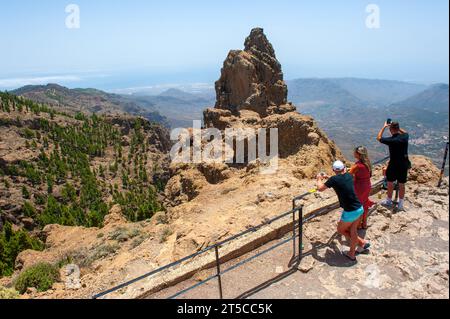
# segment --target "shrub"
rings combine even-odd
[[[17,291],[22,294],[26,292],[27,288],[34,287],[40,292],[48,291],[56,281],[59,280],[59,270],[57,266],[46,263],[39,263],[27,269],[20,274],[15,283],[15,287]]]
[[[167,224],[168,222],[168,218],[166,214],[158,214],[156,218],[158,224]]]
[[[141,245],[145,240],[149,238],[149,236],[147,235],[140,235],[140,236],[134,239],[131,244],[132,249],[133,249]]]
[[[108,239],[112,240],[116,240],[119,242],[124,242],[136,237],[140,235],[141,234],[140,230],[136,229],[137,228],[132,229],[128,229],[121,227],[120,227],[108,234]]]
[[[22,197],[25,199],[30,199],[30,193],[27,188],[26,186],[22,186]]]
[[[0,286],[0,299],[15,299],[19,298],[19,294],[16,290],[9,288],[5,288],[7,287]]]
[[[25,128],[22,133],[23,137],[27,139],[31,139],[35,137],[35,136],[34,132],[30,129],[29,128]]]
[[[101,259],[113,254],[118,250],[120,249],[119,245],[115,244],[104,244],[97,247],[96,248],[93,253],[89,258],[89,264],[96,260]]]
[[[162,234],[161,233],[160,243],[163,243],[167,241],[168,237],[170,237],[173,233],[169,228],[165,228]]]
[[[24,215],[27,217],[29,217],[34,218],[36,215],[36,211],[32,204],[30,202],[26,201],[23,206],[22,210]]]
[[[0,277],[10,275],[13,273],[15,260],[17,256],[21,251],[29,249],[38,250],[43,250],[44,246],[42,242],[37,239],[33,238],[26,232],[21,230],[19,231],[14,231],[10,223],[6,223],[3,229],[0,233]]]
[[[67,253],[59,260],[57,264],[59,268],[61,268],[69,264],[75,264],[79,266],[80,267],[89,267],[92,262],[89,252],[86,248],[81,248],[83,249],[72,251]]]

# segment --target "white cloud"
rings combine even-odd
[[[0,88],[6,88],[4,89],[14,88],[18,88],[27,85],[39,85],[51,83],[70,82],[77,82],[82,80],[82,78],[78,76],[72,75],[60,75],[56,76],[43,76],[39,77],[17,78],[12,78],[0,79]]]
[[[150,86],[134,87],[127,88],[121,89],[109,90],[112,92],[120,94],[129,94],[140,93],[155,94],[159,94],[168,89],[175,88],[190,93],[201,93],[201,92],[214,89],[214,86],[209,83],[190,83],[188,84],[159,84]]]

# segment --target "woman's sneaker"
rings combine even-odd
[[[386,199],[387,200],[382,200],[384,201],[380,202],[380,205],[387,208],[391,208],[393,207],[393,203],[392,200]]]
[[[363,246],[365,247],[357,247],[356,251],[357,255],[364,254],[369,254],[370,252],[371,243],[368,240],[365,245]]]

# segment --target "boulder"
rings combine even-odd
[[[412,167],[409,173],[409,181],[414,181],[420,184],[437,184],[440,175],[440,171],[434,164],[431,159],[424,156],[412,156],[410,159],[412,163]]]

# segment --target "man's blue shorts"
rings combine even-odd
[[[341,219],[342,222],[351,223],[355,222],[357,220],[362,216],[364,212],[364,208],[361,206],[362,207],[354,211],[349,212],[343,211]]]

